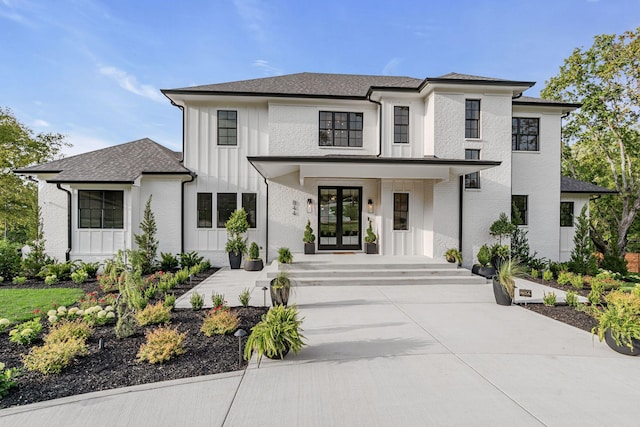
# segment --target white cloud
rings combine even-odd
[[[261,70],[265,76],[275,76],[283,74],[283,70],[271,65],[268,61],[259,59],[252,62],[252,66]]]
[[[258,42],[265,43],[267,39],[266,30],[266,21],[267,16],[264,10],[260,8],[260,2],[257,0],[234,0],[233,3],[238,13],[245,23],[245,25],[253,35]]]
[[[398,74],[398,67],[402,61],[402,58],[393,58],[387,62],[384,67],[382,71],[383,76],[384,75],[394,75]]]
[[[48,127],[51,125],[46,121],[41,119],[37,119],[33,122],[33,126],[36,127]]]
[[[161,94],[159,90],[150,85],[143,84],[139,84],[135,76],[131,75],[124,71],[112,66],[104,66],[99,69],[101,74],[110,78],[119,84],[119,86],[128,91],[135,94],[155,101],[164,103],[165,99]]]

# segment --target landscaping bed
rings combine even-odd
[[[597,320],[591,316],[572,307],[565,305],[547,306],[543,304],[521,304],[522,307],[535,312],[586,331],[591,332],[592,328],[598,324]]]
[[[93,333],[87,341],[88,353],[75,359],[58,374],[44,374],[24,369],[16,380],[17,386],[10,389],[8,395],[0,399],[0,409],[85,393],[142,384],[232,371],[242,369],[245,363],[239,364],[238,353],[238,339],[232,335],[214,335],[208,338],[200,330],[204,318],[209,310],[174,309],[171,313],[169,326],[186,335],[182,344],[185,352],[163,363],[152,364],[135,360],[140,347],[146,341],[145,332],[159,328],[155,325],[143,327],[138,326],[134,335],[121,339],[116,338],[114,324],[93,327]],[[0,362],[4,362],[7,368],[22,367],[22,355],[28,353],[31,346],[43,346],[43,338],[51,328],[46,316],[42,319],[43,329],[38,338],[29,346],[10,342],[8,331],[0,333]],[[7,288],[33,289],[66,288],[80,288],[87,294],[92,293],[98,304],[104,295],[97,281],[91,280],[80,285],[67,281],[49,286],[38,280],[30,280],[21,285],[1,285],[0,290]],[[267,310],[265,307],[249,307],[231,307],[239,316],[238,328],[249,332]],[[171,293],[178,298],[213,273],[216,269],[208,269],[197,274],[189,281],[171,288]],[[234,300],[238,296],[228,295],[227,300]],[[101,339],[104,346],[100,350]],[[203,295],[208,299],[211,295]]]

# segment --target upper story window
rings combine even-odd
[[[408,135],[409,135],[409,106],[394,106],[394,143],[408,143],[409,141]]]
[[[512,120],[512,151],[539,151],[539,118],[520,118],[514,117]]]
[[[512,221],[517,225],[528,225],[528,195],[512,195]]]
[[[347,112],[336,112],[320,111],[319,116],[319,146],[350,147],[362,147],[363,143],[363,113]]]
[[[78,190],[78,206],[79,228],[114,229],[123,229],[123,191],[82,190]]]
[[[574,202],[560,202],[560,227],[574,227]]]
[[[479,172],[474,172],[469,174],[465,175],[465,189],[479,189],[480,187]],[[465,159],[478,160],[480,157],[480,150],[474,149],[465,149]]]
[[[476,99],[465,99],[465,138],[469,138],[476,139],[480,138],[480,100]]]
[[[217,115],[217,136],[218,140],[216,144],[224,146],[237,146],[237,111],[229,110],[218,110]]]

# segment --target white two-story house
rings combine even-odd
[[[522,96],[534,83],[456,74],[430,78],[303,73],[282,76],[161,91],[183,112],[183,153],[174,153],[146,139],[19,170],[38,178],[48,252],[60,258],[100,259],[111,256],[117,249],[130,249],[149,194],[157,221],[161,252],[199,251],[217,265],[227,265],[225,222],[233,210],[242,207],[247,211],[251,227],[247,237],[263,247],[263,255],[272,260],[281,246],[300,253],[304,227],[309,219],[317,237],[318,252],[361,252],[369,220],[378,237],[379,254],[400,256],[413,255],[441,258],[448,248],[461,248],[466,266],[471,265],[481,244],[495,242],[487,231],[502,211],[509,214],[515,204],[519,209],[532,251],[551,260],[567,260],[572,246],[573,218],[592,195],[608,190],[560,176],[562,117],[580,106]]]

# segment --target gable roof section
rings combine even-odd
[[[596,194],[616,194],[617,191],[609,189],[590,183],[578,180],[570,177],[562,176],[561,179],[561,193],[573,193]]]
[[[191,171],[183,166],[180,161],[181,155],[162,146],[150,139],[146,138],[46,163],[15,170],[15,173],[31,175],[46,174],[56,174],[50,178],[46,182],[59,183],[132,183],[140,176],[146,174],[169,174],[184,175],[191,174]]]

